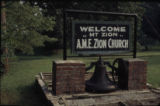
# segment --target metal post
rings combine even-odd
[[[134,20],[134,47],[133,54],[133,58],[136,58],[137,46],[137,15],[135,15],[134,18],[135,22]]]
[[[67,58],[67,54],[66,47],[67,49],[66,36],[66,16],[65,9],[63,9],[63,60],[66,60]]]
[[[66,9],[66,12],[69,13],[73,13],[86,14],[100,15],[111,15],[118,16],[116,15],[123,16],[135,16],[135,14],[127,13],[122,13],[108,12],[98,11],[94,11],[80,10],[76,10]]]

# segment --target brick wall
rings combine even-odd
[[[53,93],[57,95],[67,93],[81,93],[85,91],[85,65],[84,63],[80,61],[70,60],[62,61],[64,60],[61,60],[57,61],[53,61],[52,74],[53,72],[52,87]]]
[[[141,59],[136,58],[134,59],[124,59],[121,61],[119,61],[119,71],[120,71],[118,79],[119,80],[118,84],[121,89],[130,89],[128,90],[135,89],[145,89],[146,87],[146,80],[147,66],[147,62]]]

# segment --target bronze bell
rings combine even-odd
[[[103,61],[100,59],[101,60],[97,61],[95,68],[95,70],[92,77],[91,76],[90,80],[87,80],[86,83],[86,90],[90,92],[107,92],[114,91],[116,88],[112,81],[111,81],[106,73],[106,66],[105,66]]]

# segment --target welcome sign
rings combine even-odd
[[[130,50],[130,46],[131,46],[130,42],[131,42],[130,26],[129,22],[123,22],[117,21],[119,22],[111,21],[73,21],[72,24],[72,51],[77,53],[94,54],[101,54],[112,53],[125,52]]]

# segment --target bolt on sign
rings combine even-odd
[[[131,47],[131,25],[129,22],[125,21],[126,22],[122,21],[74,21],[76,20],[72,21],[72,52],[80,54],[98,54],[117,53],[130,51]]]

